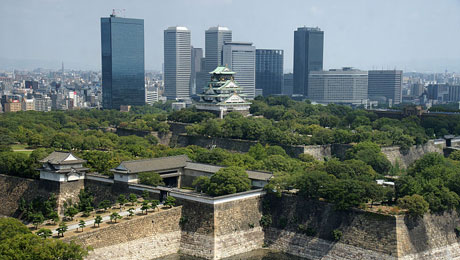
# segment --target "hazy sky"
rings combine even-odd
[[[300,26],[318,26],[325,32],[324,69],[348,66],[364,69],[396,68],[408,71],[460,71],[460,0],[278,0],[124,0],[0,0],[0,69],[15,67],[28,69],[32,67],[59,68],[63,60],[67,68],[100,70],[100,17],[107,17],[113,9],[125,9],[125,17],[145,19],[145,57],[146,69],[160,69],[163,61],[163,30],[169,26],[180,25],[186,26],[192,31],[192,45],[204,48],[204,31],[211,26],[220,25],[229,27],[233,32],[233,40],[253,42],[257,48],[285,49],[285,71],[292,71],[293,49],[293,31]]]

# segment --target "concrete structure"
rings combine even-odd
[[[235,78],[239,85],[242,89],[241,93],[245,95],[249,99],[253,99],[255,96],[255,69],[256,63],[255,52],[255,48],[252,43],[244,42],[225,42],[223,49],[223,63],[229,68],[236,73]]]
[[[232,31],[226,27],[218,26],[215,27],[210,27],[205,33],[205,54],[206,60],[204,69],[206,73],[213,71],[217,67],[223,65],[222,60],[222,53],[223,47],[225,42],[232,42]]]
[[[24,111],[35,110],[35,103],[34,99],[28,99],[24,98],[21,103],[22,110]]]
[[[228,113],[233,111],[241,113],[245,115],[249,114],[250,102],[244,100],[245,94],[241,94],[242,90],[243,90],[234,79],[235,72],[226,67],[221,66],[210,72],[211,76],[211,80],[208,82],[208,86],[202,93],[198,95],[200,97],[200,101],[196,105],[196,109],[211,112],[216,114],[221,118]]]
[[[151,86],[146,88],[146,104],[152,105],[154,103],[159,101],[159,98],[158,87],[154,86]]]
[[[402,101],[402,70],[368,70],[368,95],[370,100],[375,101],[379,101],[379,103],[385,103],[390,105],[396,104],[400,104]]]
[[[460,100],[460,86],[458,85],[449,85],[448,88],[449,92],[448,97],[448,101],[451,102],[459,102]]]
[[[113,14],[107,18],[101,18],[101,43],[102,65],[102,82],[103,108],[108,109],[119,109],[121,105],[135,105],[139,106],[145,104],[145,78],[144,55],[144,20],[140,19],[122,18]]]
[[[301,27],[294,32],[294,86],[293,93],[298,95],[309,96],[309,71],[323,71],[323,55],[324,33],[319,28]]]
[[[191,64],[191,32],[186,27],[180,26],[173,27],[170,27],[164,30],[164,94],[167,98],[172,100],[190,97],[190,86]]]
[[[367,72],[349,68],[345,68],[341,69],[335,69],[327,71],[311,71],[309,77],[309,98],[313,101],[324,103],[362,104],[367,100],[367,90],[368,76]]]
[[[3,106],[3,111],[6,112],[17,112],[22,110],[22,106],[20,101],[18,100],[8,100]]]
[[[35,98],[35,109],[36,111],[40,111],[47,112],[52,110],[52,101],[50,97],[48,96],[43,96]]]

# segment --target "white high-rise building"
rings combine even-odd
[[[191,32],[186,27],[178,26],[170,27],[164,31],[164,94],[169,99],[181,99],[190,97],[190,86],[191,64]]]
[[[205,32],[205,69],[207,73],[213,71],[217,66],[223,65],[222,60],[222,52],[223,46],[225,42],[232,42],[232,31],[225,27],[219,26],[211,27],[207,30]]]
[[[159,101],[158,88],[155,86],[148,86],[150,87],[146,87],[146,103],[150,105],[151,105]]]
[[[313,101],[324,103],[362,104],[364,104],[368,98],[368,72],[354,69],[346,67],[342,69],[332,69],[328,71],[310,71],[308,81],[309,91],[308,89],[309,98]]]
[[[239,85],[242,89],[241,94],[248,99],[254,99],[255,95],[255,74],[256,54],[256,50],[255,46],[252,46],[252,43],[244,42],[226,42],[223,47],[223,65],[228,66],[231,70],[235,72],[235,79]]]

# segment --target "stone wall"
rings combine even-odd
[[[286,195],[281,198],[269,197],[268,201],[273,224],[266,232],[266,243],[272,248],[284,251],[288,253],[303,257],[310,255],[314,259],[319,259],[326,256],[343,255],[346,259],[350,259],[354,256],[362,254],[368,255],[372,259],[383,259],[396,256],[397,252],[396,231],[396,217],[358,211],[335,211],[331,205],[323,202],[305,200],[300,197]],[[337,230],[343,233],[339,245],[334,241],[333,230]],[[357,247],[361,250],[350,250]]]
[[[48,198],[52,192],[57,193],[57,188],[50,183],[32,179],[28,179],[11,176],[3,175],[0,174],[0,215],[18,217],[19,215],[18,211],[20,198],[24,198],[26,201],[30,201],[37,197]]]
[[[422,157],[427,153],[434,152],[438,153],[443,154],[443,149],[446,144],[435,144],[434,140],[430,140],[425,144],[411,147],[408,151],[401,151],[398,146],[384,147],[380,148],[390,162],[394,165],[398,163],[401,168],[406,168],[413,162],[418,159]]]
[[[254,197],[251,198],[224,203],[216,204],[214,208],[215,242],[215,250],[214,259],[219,259],[251,251],[257,249],[262,248],[264,241],[264,233],[259,223],[262,216],[262,197]]]
[[[65,241],[73,241],[81,245],[94,247],[94,249],[86,259],[88,260],[97,259],[110,259],[114,260],[131,259],[143,259],[148,260],[179,252],[181,233],[179,224],[182,213],[182,207],[179,206],[165,211],[155,212],[148,215],[117,223],[104,228],[95,228],[88,232],[89,226],[85,232],[75,236],[62,239]]]

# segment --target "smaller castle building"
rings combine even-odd
[[[231,71],[227,66],[219,66],[214,71],[210,72],[211,76],[211,80],[208,82],[208,86],[202,94],[198,94],[200,100],[196,105],[197,110],[210,112],[216,114],[221,118],[229,112],[238,112],[244,115],[248,115],[251,103],[244,99],[245,94],[241,94],[242,89],[234,79],[235,72]]]

